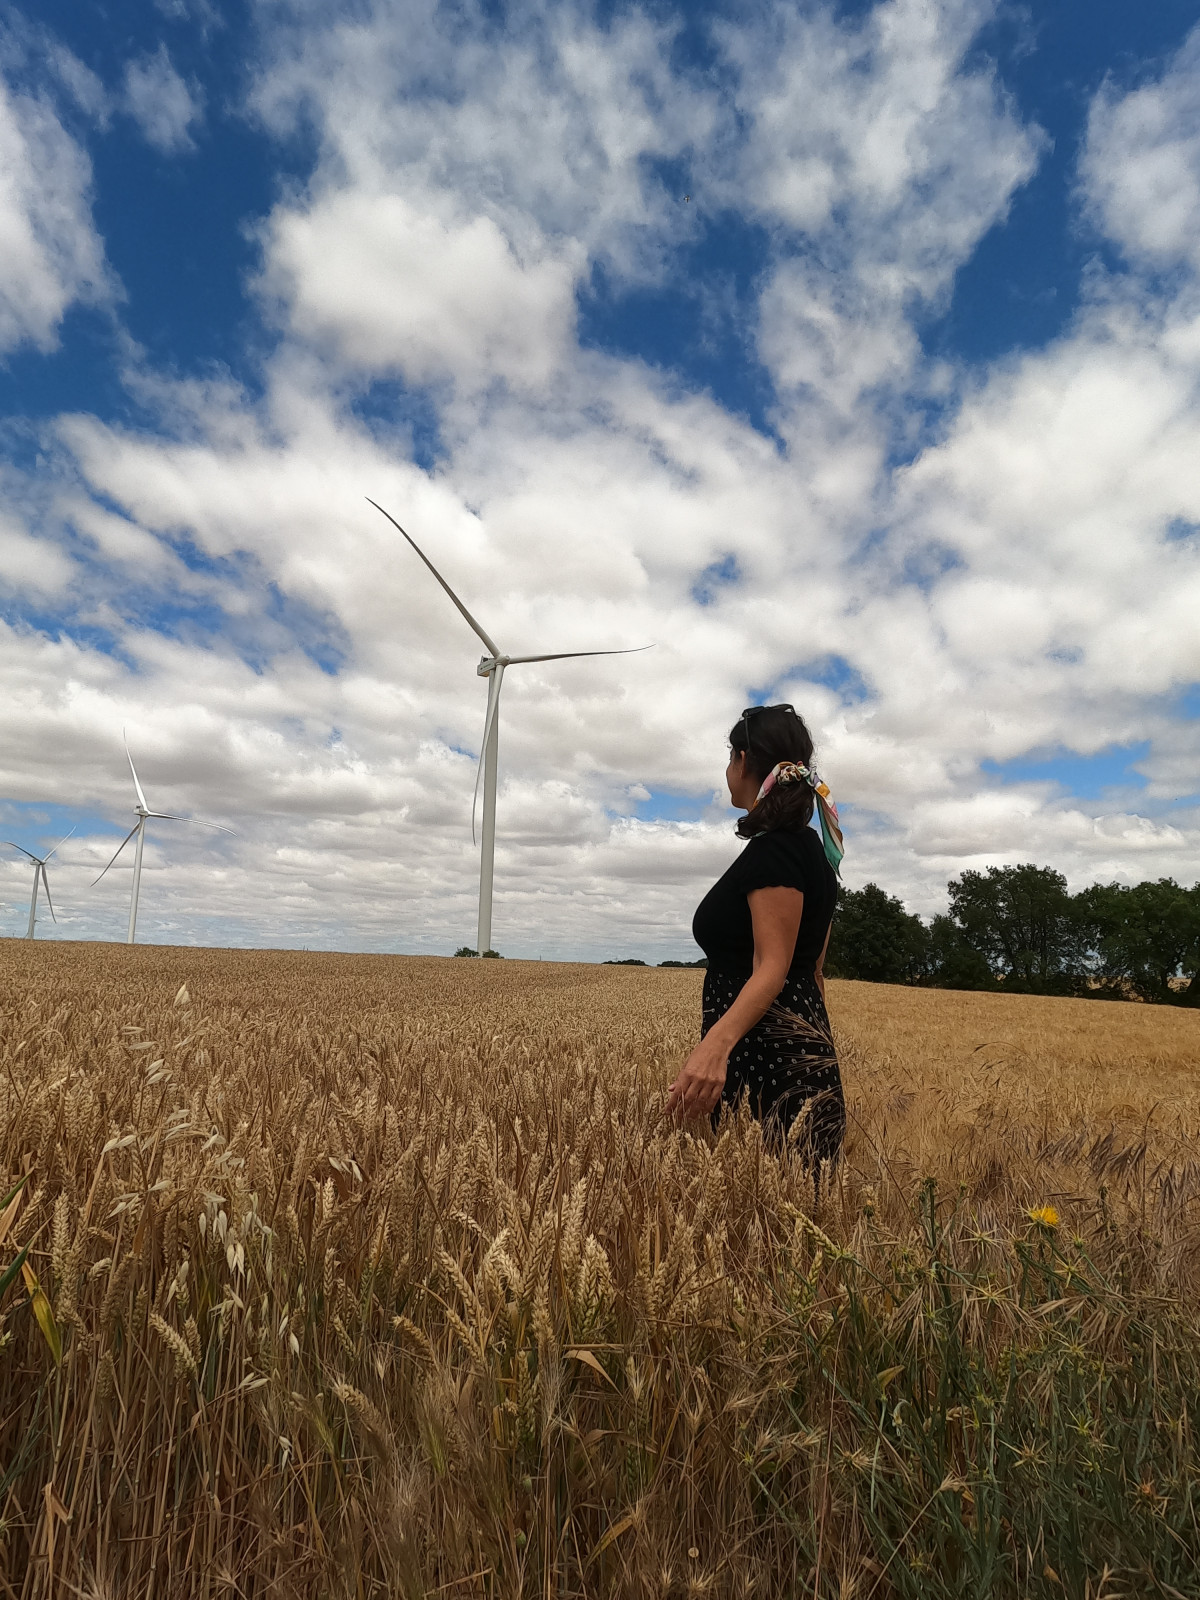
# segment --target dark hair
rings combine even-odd
[[[761,782],[779,762],[789,761],[811,766],[814,742],[804,720],[791,709],[769,707],[740,720],[730,732],[729,741],[733,754],[746,752],[748,773]],[[778,784],[737,823],[736,833],[744,839],[765,831],[802,832],[810,822],[814,807],[814,792],[807,782]]]

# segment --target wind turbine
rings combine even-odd
[[[35,936],[36,913],[39,885],[43,886],[53,921],[57,921],[50,894],[46,869],[46,863],[57,850],[75,832],[74,827],[61,841],[41,858],[11,841],[3,841],[29,858],[34,864],[33,886],[26,937],[32,940]]]
[[[475,815],[481,780],[483,789],[483,811],[477,941],[480,956],[491,950],[491,930],[495,834],[495,815],[498,755],[498,707],[504,672],[511,665],[625,653],[637,653],[653,646],[637,647],[633,649],[560,652],[520,656],[504,654],[468,610],[417,544],[391,515],[367,496],[370,503],[398,530],[429,570],[468,624],[483,643],[487,652],[477,665],[477,675],[488,678],[488,697],[483,741],[472,806],[472,840],[475,841]]]
[[[125,746],[137,798],[135,808],[138,820],[93,884],[98,883],[112,866],[127,844],[136,836],[135,855],[127,943],[135,943],[135,935],[145,830],[147,819],[176,820],[233,834],[234,830],[219,824],[173,814],[152,812],[148,807],[126,740]]]

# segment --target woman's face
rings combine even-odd
[[[746,758],[744,752],[731,751],[730,759],[726,769],[726,780],[732,805],[736,808],[747,811],[752,808],[756,800],[759,784],[746,770]]]

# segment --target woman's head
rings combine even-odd
[[[814,743],[805,723],[789,704],[749,709],[730,732],[731,760],[726,774],[734,804],[746,804],[748,814],[739,821],[736,832],[744,838],[769,829],[798,832],[808,826],[814,809],[814,793],[807,782],[777,784],[756,804],[753,798],[762,782],[780,761],[811,765]]]

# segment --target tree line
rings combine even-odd
[[[1051,868],[1025,864],[965,872],[948,883],[949,910],[926,923],[876,884],[840,892],[826,963],[828,975],[872,981],[966,989],[1130,999],[1200,1007],[1200,884],[1186,889],[1170,877],[1135,885],[1095,884],[1072,895],[1062,874]]]

